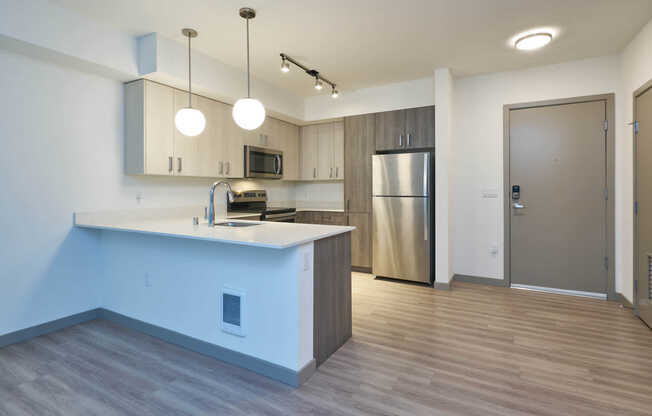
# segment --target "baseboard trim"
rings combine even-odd
[[[476,276],[455,274],[452,281],[480,284],[495,286],[503,287],[507,286],[504,279],[498,279],[483,277]]]
[[[295,371],[261,359],[213,344],[158,326],[105,309],[100,309],[97,317],[114,323],[120,326],[140,332],[195,352],[244,368],[294,387],[299,387],[301,383],[306,381],[314,371],[310,372],[310,365],[317,367],[314,360],[301,370]]]
[[[628,309],[634,309],[634,305],[621,293],[617,292],[615,292],[615,296],[614,301],[615,301],[619,303],[624,307]]]
[[[439,290],[450,290],[451,288],[451,287],[450,283],[436,282],[434,282],[433,287],[434,289]]]
[[[26,341],[30,339],[79,324],[97,319],[98,313],[98,309],[93,309],[41,324],[16,331],[6,334],[0,336],[0,348],[10,345]]]
[[[316,360],[312,360],[301,369],[297,371],[245,354],[222,347],[170,330],[102,308],[98,308],[6,334],[0,336],[0,348],[13,344],[20,343],[39,336],[97,319],[103,319],[122,327],[146,334],[164,341],[227,363],[238,366],[294,387],[298,387],[310,378],[316,370]]]
[[[356,272],[372,274],[372,269],[369,267],[364,267],[352,266],[352,271]]]

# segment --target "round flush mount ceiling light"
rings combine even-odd
[[[539,32],[537,33],[533,33],[522,36],[516,39],[514,45],[517,49],[527,51],[538,49],[543,47],[550,43],[553,37],[551,33],[547,32]]]

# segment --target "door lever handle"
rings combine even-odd
[[[523,204],[518,202],[514,202],[513,204],[513,208],[516,209],[522,209],[526,208],[526,205]]]

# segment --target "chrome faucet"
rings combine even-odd
[[[217,181],[210,186],[209,199],[209,203],[208,224],[210,227],[214,226],[215,218],[214,193],[215,189],[220,185],[225,185],[227,188],[227,195],[229,203],[233,203],[234,199],[234,194],[229,183],[225,181]]]

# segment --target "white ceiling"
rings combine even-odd
[[[251,22],[252,54],[252,71],[255,76],[302,96],[315,95],[311,79],[294,67],[289,74],[281,74],[279,53],[284,52],[309,66],[317,69],[337,84],[343,92],[376,85],[430,76],[436,67],[449,67],[459,76],[515,69],[618,53],[652,17],[652,0],[300,0],[50,0],[55,3],[137,35],[156,32],[166,37],[183,41],[180,28],[192,27],[200,31],[194,47],[229,65],[245,68],[245,26],[238,14],[239,7],[248,6],[257,9],[258,17]],[[539,27],[549,27],[559,32],[549,47],[535,52],[521,52],[510,47],[509,40],[517,33]]]

